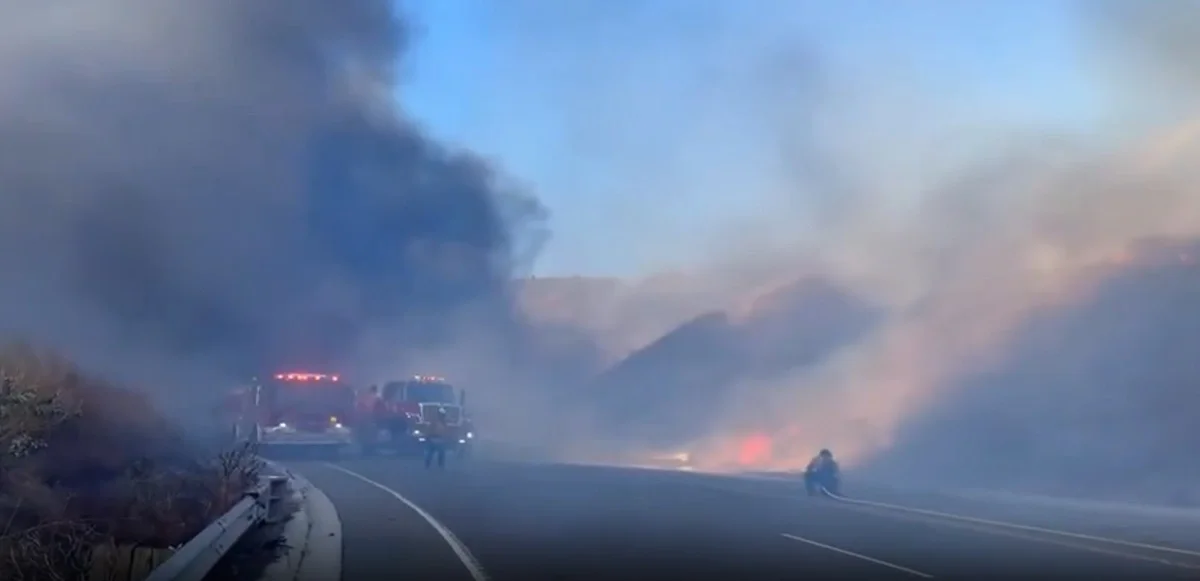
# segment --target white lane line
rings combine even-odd
[[[842,509],[883,518],[903,519],[908,521],[966,530],[981,534],[1015,539],[1027,542],[1060,547],[1125,559],[1138,560],[1178,568],[1200,570],[1200,566],[1174,560],[1154,554],[1141,554],[1117,547],[1092,544],[1086,544],[1082,541],[1058,538],[1051,536],[1039,536],[1031,532],[1010,530],[998,527],[925,516],[897,511],[884,511],[877,508],[851,505],[847,503]]]
[[[896,564],[874,558],[854,552],[829,545],[812,540],[787,533],[780,533],[783,537],[803,543],[869,562],[916,576],[928,579],[934,579],[932,575],[901,566]]]
[[[1053,545],[1120,558],[1137,560],[1186,569],[1200,569],[1200,565],[1173,560],[1161,557],[1122,551],[1115,548],[1101,548],[1107,543],[1109,547],[1139,548],[1144,550],[1183,554],[1189,556],[1196,555],[1192,551],[1086,535],[1068,532],[951,514],[848,498],[825,491],[826,495],[845,505],[845,510],[860,509],[865,513],[881,517],[904,515],[915,520],[919,516],[930,520],[920,522],[933,522],[948,526],[955,526],[980,533],[1003,536],[1035,543]],[[721,492],[785,500],[804,499],[803,494],[791,495],[779,495],[750,490],[729,488],[703,483],[691,483],[698,486]],[[1102,546],[1086,545],[1080,541],[1089,541],[1098,543]],[[1043,536],[1033,534],[1042,532]]]
[[[401,502],[425,520],[447,543],[475,581],[490,581],[488,576],[478,561],[465,545],[444,525],[423,509],[393,489],[385,485],[353,471],[331,463],[325,463],[328,467],[353,477],[386,493]]]
[[[1034,526],[974,517],[872,501],[853,499],[825,491],[826,495],[837,501],[853,505],[866,506],[935,517],[944,519],[1008,529],[1039,533],[1047,535],[1138,549],[1183,555],[1200,559],[1200,552],[1190,550],[1123,540]]]

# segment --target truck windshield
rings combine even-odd
[[[352,387],[341,383],[327,382],[312,382],[301,384],[285,382],[276,382],[265,386],[266,403],[280,411],[286,410],[299,413],[339,414],[351,408],[354,402],[354,391]]]
[[[406,395],[404,396],[406,400],[419,403],[435,403],[452,404],[456,403],[455,390],[451,385],[439,383],[429,383],[411,382],[406,387]]]

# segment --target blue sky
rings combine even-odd
[[[932,0],[750,0],[408,0],[408,10],[425,29],[405,59],[406,79],[396,97],[437,136],[485,153],[531,187],[551,210],[553,236],[535,268],[541,274],[636,274],[702,260],[729,231],[803,230],[817,213],[811,185],[796,186],[771,159],[822,119],[820,143],[833,143],[840,155],[866,162],[890,184],[919,184],[933,157],[945,156],[947,145],[1025,127],[1079,129],[1095,124],[1107,106],[1081,56],[1078,23],[1067,0],[936,1]],[[903,199],[905,187],[899,186],[877,194]]]

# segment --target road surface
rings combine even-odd
[[[537,579],[728,579],[733,581],[774,580],[817,574],[835,578],[913,579],[996,578],[1039,574],[1117,578],[1200,578],[1200,554],[1176,542],[1174,550],[1163,550],[1130,531],[1126,538],[1065,535],[1042,527],[1021,528],[987,521],[951,518],[971,511],[969,506],[955,504],[952,516],[802,497],[794,482],[738,480],[678,472],[564,465],[475,462],[452,466],[444,472],[426,471],[412,458],[349,459],[338,463],[290,462],[331,498],[343,523],[343,581],[416,579],[519,581]],[[927,497],[919,509],[933,510]],[[893,493],[887,504],[905,500]]]

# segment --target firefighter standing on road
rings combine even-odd
[[[431,467],[435,457],[439,468],[445,468],[446,446],[446,439],[449,433],[449,429],[445,408],[438,408],[437,412],[431,420],[426,435],[426,446],[424,462],[427,469]]]

